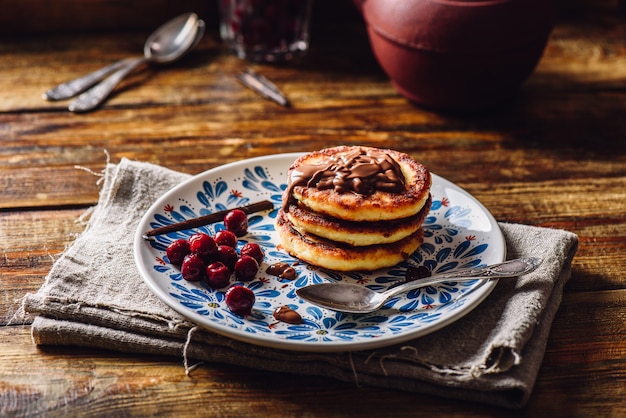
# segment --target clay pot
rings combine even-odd
[[[479,109],[497,104],[513,96],[535,68],[541,57],[553,25],[553,8],[550,0],[361,0],[355,0],[362,13],[367,26],[371,46],[378,61],[398,91],[412,101],[434,109],[449,110]]]

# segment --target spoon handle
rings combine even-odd
[[[44,93],[43,98],[51,101],[55,101],[67,99],[73,97],[94,85],[105,77],[123,67],[125,67],[132,58],[127,58],[115,62],[90,73],[80,77],[60,84]]]
[[[515,277],[529,273],[533,271],[541,264],[542,260],[538,258],[531,257],[510,260],[505,262],[484,267],[464,269],[456,270],[452,272],[439,274],[415,280],[393,287],[382,293],[386,298],[415,289],[447,281],[453,281],[456,279],[494,279],[510,277]]]
[[[86,112],[94,109],[104,102],[121,80],[141,64],[148,61],[145,57],[129,58],[122,67],[95,86],[83,93],[68,106],[68,109],[73,112]]]

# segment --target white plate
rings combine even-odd
[[[406,263],[369,274],[356,273],[346,274],[330,272],[301,263],[295,266],[299,276],[294,281],[285,281],[264,273],[268,266],[279,261],[294,262],[294,258],[279,250],[274,225],[277,210],[249,215],[249,233],[240,242],[258,242],[266,252],[265,260],[255,280],[242,284],[254,291],[256,299],[252,314],[243,318],[231,313],[224,303],[225,290],[214,290],[205,285],[182,280],[179,269],[168,263],[165,253],[166,245],[179,238],[187,238],[199,230],[213,234],[224,227],[222,223],[156,237],[154,242],[145,241],[141,236],[150,229],[221,210],[268,199],[280,208],[281,194],[286,187],[287,169],[300,154],[282,154],[246,160],[222,166],[197,175],[169,191],[155,202],[140,221],[134,240],[135,259],[141,276],[156,295],[168,305],[189,320],[216,333],[253,344],[283,349],[320,352],[370,349],[402,342],[425,335],[452,323],[471,311],[488,296],[495,286],[495,281],[477,281],[451,282],[419,289],[391,300],[384,309],[370,314],[352,315],[319,308],[300,299],[295,293],[296,288],[327,281],[356,281],[376,290],[383,290],[404,277],[406,267],[411,263],[425,266],[434,273],[465,267],[483,265],[505,261],[505,242],[496,221],[483,205],[458,186],[433,174],[432,208],[424,224],[425,241]],[[273,310],[286,304],[299,313],[304,321],[298,326],[274,320]]]

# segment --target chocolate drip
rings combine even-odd
[[[287,306],[281,306],[276,309],[273,313],[274,318],[280,321],[285,322],[291,324],[302,324],[303,320],[300,314]]]
[[[282,262],[278,262],[271,265],[266,269],[266,273],[280,278],[286,280],[293,280],[297,277],[297,273],[295,269],[286,263]]]
[[[316,164],[302,164],[291,171],[289,189],[287,190],[288,198],[284,199],[283,210],[286,210],[294,187],[301,186],[323,190],[332,189],[339,193],[347,193],[351,192],[366,196],[370,195],[378,191],[393,193],[399,193],[403,191],[405,186],[405,180],[400,165],[390,156],[380,150],[372,149],[365,150],[360,148],[347,153],[330,156]]]

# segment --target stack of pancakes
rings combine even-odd
[[[430,208],[431,175],[425,167],[405,154],[397,151],[365,147],[340,146],[306,154],[295,161],[288,170],[288,187],[283,196],[283,205],[278,214],[276,225],[282,248],[294,256],[308,263],[332,270],[345,271],[369,271],[392,266],[407,258],[419,247],[423,240],[422,224]]]

